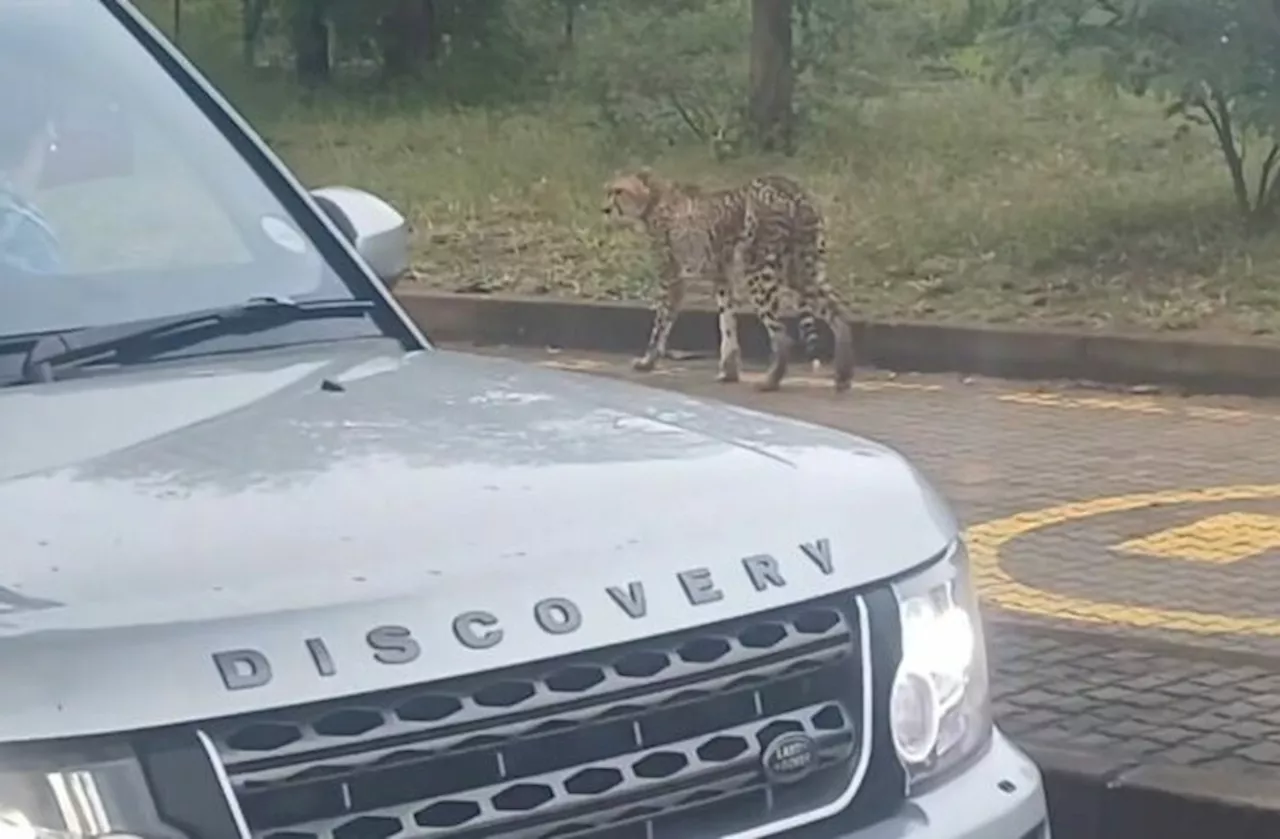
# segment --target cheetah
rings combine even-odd
[[[814,202],[798,183],[781,175],[760,176],[739,187],[714,191],[664,179],[647,168],[618,176],[606,185],[605,216],[615,222],[634,224],[647,233],[660,262],[660,283],[654,306],[654,320],[646,351],[632,365],[637,371],[650,372],[667,352],[667,340],[691,280],[709,280],[714,290],[719,314],[720,344],[718,382],[737,382],[740,377],[740,354],[735,313],[735,280],[740,280],[770,337],[771,361],[759,390],[777,391],[787,372],[791,341],[780,315],[783,292],[789,289],[798,298],[799,330],[807,354],[817,367],[817,317],[829,323],[835,339],[834,384],[837,392],[850,388],[855,366],[850,310],[827,281],[824,218]]]

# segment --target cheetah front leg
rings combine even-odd
[[[736,304],[731,283],[727,278],[722,278],[717,282],[716,295],[719,317],[720,343],[719,368],[717,381],[724,383],[737,383],[740,378],[741,353],[737,332]]]
[[[674,262],[668,261],[663,267],[659,291],[654,306],[654,319],[647,348],[644,354],[633,362],[633,369],[642,372],[649,372],[655,369],[658,359],[667,357],[668,352],[667,345],[669,335],[678,315],[683,301],[686,284],[684,274]]]

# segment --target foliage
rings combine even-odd
[[[747,76],[745,37],[749,25],[743,4],[734,0],[709,0],[703,3],[662,0],[666,6],[657,13],[638,14],[618,3],[601,4],[584,22],[583,33],[566,69],[565,83],[595,105],[597,122],[621,141],[639,152],[694,140],[721,159],[735,155],[742,149]]]
[[[537,52],[511,9],[529,5],[546,6],[544,0],[269,0],[241,0],[242,56],[247,66],[269,69],[293,67],[301,50],[296,22],[310,14],[318,14],[325,24],[332,67],[331,84],[343,85],[353,81],[367,90],[372,86],[386,91],[412,89],[413,98],[464,104],[479,104],[501,100],[512,101],[538,95],[551,70],[551,57]],[[428,8],[431,12],[430,23],[419,32],[405,32],[396,14]],[[208,0],[185,0],[200,10],[215,4]],[[192,36],[201,41],[202,33],[184,34],[184,48]]]
[[[299,90],[288,5],[315,0],[268,0],[255,62],[241,61],[242,0],[183,0],[181,44],[309,183],[351,183],[382,193],[411,217],[418,278],[442,288],[614,298],[646,295],[652,275],[643,241],[603,229],[598,208],[599,185],[619,166],[644,162],[680,178],[718,186],[765,171],[785,171],[812,188],[827,212],[832,245],[831,278],[866,316],[1163,329],[1203,328],[1280,334],[1280,236],[1238,225],[1231,192],[1222,188],[1224,151],[1212,125],[1227,103],[1229,149],[1238,149],[1251,217],[1265,218],[1273,199],[1256,197],[1274,134],[1267,88],[1270,58],[1259,47],[1274,31],[1263,7],[1219,0],[1128,0],[1110,12],[1097,0],[794,0],[796,155],[763,155],[741,142],[750,34],[748,0],[438,0],[445,43],[408,76],[388,77],[377,22],[388,11],[432,0],[331,0],[332,76],[321,86]],[[1223,51],[1205,35],[1253,10],[1262,15]],[[168,32],[175,0],[135,0]],[[973,74],[1010,81],[1021,95],[980,83]],[[1183,122],[1172,132],[1153,95]]]
[[[1049,73],[1088,71],[1111,87],[1160,98],[1165,103],[1167,115],[1210,127],[1231,177],[1236,204],[1241,213],[1254,221],[1271,218],[1277,206],[1277,163],[1280,157],[1280,101],[1276,75],[1280,67],[1280,19],[1271,0],[1023,0],[1019,21],[993,34],[988,40],[1004,78],[1017,89],[1030,80]],[[1250,140],[1261,141],[1264,151],[1255,170],[1256,186],[1251,191],[1247,170]]]
[[[847,104],[851,95],[856,96],[863,81],[858,66],[862,57],[858,34],[869,22],[864,8],[859,4],[845,0],[797,0],[794,7],[795,23],[793,29],[795,70],[798,82],[795,100],[798,122],[801,127],[812,125],[831,111],[839,99]]]
[[[561,94],[582,97],[596,105],[595,123],[607,127],[624,146],[642,149],[693,141],[708,149],[717,160],[735,157],[744,151],[749,10],[740,0],[438,0],[241,0],[243,51],[247,64],[293,64],[293,53],[301,54],[295,22],[310,14],[320,14],[331,32],[329,49],[338,78],[391,81],[387,68],[404,64],[404,56],[390,56],[390,47],[403,47],[403,39],[387,44],[387,22],[407,6],[430,6],[440,45],[423,43],[414,80],[419,96],[462,104],[537,98],[548,83],[559,82]],[[865,17],[851,0],[800,0],[795,5],[795,64],[799,84],[794,106],[801,124],[811,124],[862,81],[849,57],[857,52],[856,36]]]

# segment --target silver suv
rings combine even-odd
[[[830,430],[645,388],[432,348],[387,291],[408,263],[405,219],[378,198],[348,187],[306,192],[206,82],[123,0],[0,0],[0,525],[6,541],[0,598],[0,829],[2,839],[404,839],[463,837],[1048,839],[1040,773],[992,724],[981,623],[955,518],[913,467],[886,447]]]

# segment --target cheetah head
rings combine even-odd
[[[605,186],[606,196],[602,211],[607,219],[616,223],[634,223],[642,222],[647,210],[652,206],[658,186],[656,178],[648,168],[618,175]]]

